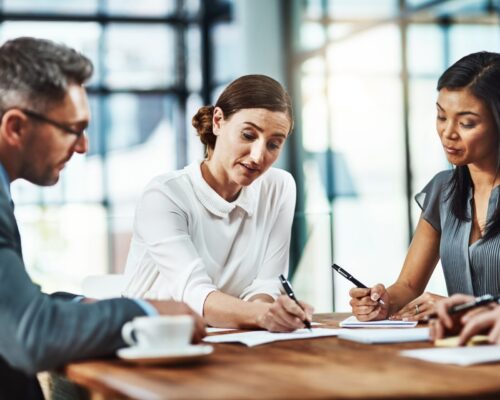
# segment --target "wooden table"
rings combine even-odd
[[[202,363],[180,366],[143,366],[133,365],[117,359],[81,362],[68,365],[64,372],[68,379],[87,389],[92,398],[175,399],[443,399],[500,399],[500,364],[482,365],[467,367],[434,364],[399,356],[398,351],[404,348],[416,348],[431,347],[429,343],[394,344],[388,345],[366,345],[330,337],[307,340],[282,341],[250,348],[236,344],[215,344],[215,352]],[[334,327],[349,314],[318,314],[314,320]]]

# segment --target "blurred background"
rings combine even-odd
[[[434,128],[437,78],[446,67],[468,53],[483,50],[500,51],[500,0],[80,0],[4,0],[0,2],[0,42],[19,36],[35,36],[63,42],[81,51],[93,60],[97,72],[88,86],[93,114],[89,134],[90,150],[86,156],[75,156],[56,186],[42,189],[21,180],[12,186],[28,272],[46,291],[67,290],[79,292],[82,279],[87,275],[122,272],[128,252],[135,205],[144,186],[156,174],[176,169],[203,157],[203,149],[189,122],[199,106],[213,103],[224,86],[240,75],[251,73],[268,74],[286,85],[294,101],[296,126],[277,165],[291,172],[297,181],[298,195],[291,249],[290,275],[298,297],[312,303],[318,312],[347,311],[349,282],[331,273],[332,259],[369,286],[380,281],[388,285],[397,278],[420,211],[412,198],[438,170],[449,169]],[[439,265],[427,289],[445,295],[446,291]]]

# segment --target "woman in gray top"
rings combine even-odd
[[[386,289],[382,283],[367,289],[352,289],[350,293],[353,312],[360,321],[390,318],[422,319],[435,311],[435,301],[442,297],[431,293],[422,294],[440,257],[449,295],[460,292],[476,296],[487,293],[500,294],[500,207],[498,203],[500,186],[499,138],[500,134],[500,54],[481,52],[468,55],[461,59],[445,71],[438,81],[437,117],[436,124],[437,132],[448,160],[454,166],[453,170],[438,173],[416,197],[416,201],[423,210],[400,275],[395,283]],[[381,298],[385,304],[377,302]]]

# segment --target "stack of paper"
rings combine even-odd
[[[240,342],[250,347],[262,344],[285,340],[303,339],[333,336],[337,336],[340,330],[341,329],[331,329],[313,328],[312,331],[305,329],[301,329],[288,333],[276,333],[265,331],[254,331],[238,333],[217,335],[205,337],[202,341],[213,343],[217,343]]]
[[[428,341],[430,340],[428,328],[402,329],[382,329],[378,328],[376,329],[359,329],[354,330],[350,329],[342,329],[338,336],[341,339],[350,340],[368,344],[377,343],[400,343],[405,342]]]
[[[417,325],[417,321],[386,320],[372,321],[363,322],[358,320],[354,315],[340,322],[340,327],[345,328],[413,328]]]
[[[401,355],[431,362],[449,364],[455,364],[463,366],[471,365],[481,363],[495,362],[500,361],[500,346],[492,345],[485,346],[466,347],[444,348],[437,348],[410,350],[401,351]]]

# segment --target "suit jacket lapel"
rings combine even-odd
[[[5,229],[11,234],[12,240],[12,244],[14,245],[15,249],[22,258],[21,240],[20,235],[15,217],[13,210],[13,204],[11,200],[9,195],[5,191],[1,184],[0,187],[0,223],[5,225]]]

